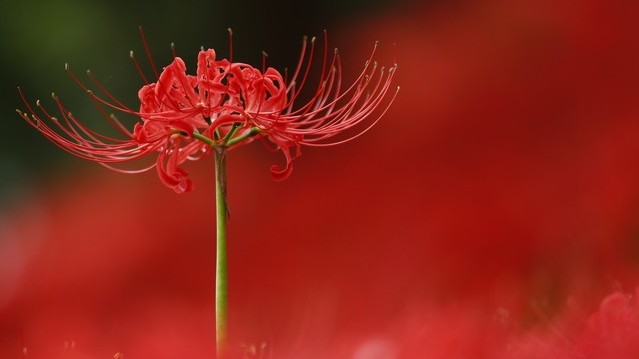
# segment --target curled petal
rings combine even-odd
[[[180,139],[179,138],[173,141],[169,140],[166,149],[158,156],[156,166],[160,180],[166,186],[172,189],[177,193],[182,193],[191,191],[193,188],[192,181],[189,179],[188,174],[184,169],[178,166],[187,158],[186,151],[180,149]]]
[[[158,171],[158,175],[163,184],[168,187],[175,191],[175,193],[180,193],[189,192],[193,190],[193,183],[188,177],[188,173],[182,168],[176,168],[169,172],[166,168],[163,168],[160,157],[158,155],[158,162],[156,166]]]
[[[207,118],[214,116],[215,109],[219,107],[223,97],[227,91],[227,86],[222,83],[225,69],[229,66],[228,60],[217,61],[215,52],[212,48],[205,51],[201,51],[198,55],[197,78],[197,88],[199,96],[199,100],[204,109],[203,116]]]
[[[156,166],[160,180],[167,187],[173,189],[177,193],[191,192],[193,189],[192,181],[188,178],[188,174],[185,170],[181,168],[177,168],[170,172],[164,168],[160,162],[160,157],[158,157],[158,163]]]
[[[141,103],[140,112],[143,121],[150,121],[163,122],[173,129],[192,134],[197,128],[206,127],[207,123],[204,118],[211,116],[211,109],[200,101],[200,97],[196,91],[197,81],[195,77],[186,74],[186,66],[181,58],[176,57],[171,65],[165,67],[156,83],[146,85],[137,93]]]
[[[294,160],[301,156],[301,150],[300,143],[301,139],[298,138],[292,139],[272,135],[267,138],[276,145],[275,150],[281,151],[285,158],[286,163],[284,167],[273,165],[270,167],[271,174],[274,180],[281,181],[286,179],[292,174]]]
[[[281,150],[284,155],[286,159],[286,163],[284,167],[276,165],[272,165],[270,169],[271,173],[273,179],[277,181],[282,181],[286,179],[291,175],[293,168],[293,162],[294,158],[292,156],[290,152],[290,148],[281,148]]]
[[[171,104],[176,109],[184,107],[188,104],[192,105],[197,102],[198,97],[194,89],[195,85],[194,79],[186,75],[186,66],[182,58],[176,57],[171,65],[166,67],[160,75],[155,88],[155,92],[158,102],[164,104]]]

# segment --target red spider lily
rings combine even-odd
[[[75,82],[90,95],[101,114],[124,138],[115,138],[95,132],[72,114],[53,94],[61,118],[54,117],[37,101],[34,109],[20,92],[28,111],[18,113],[31,125],[64,150],[78,157],[93,161],[120,172],[133,173],[156,167],[161,182],[179,193],[192,190],[192,185],[187,173],[181,166],[185,161],[197,159],[209,153],[213,147],[232,148],[259,138],[267,140],[285,155],[285,167],[271,166],[274,179],[281,180],[290,176],[293,161],[300,156],[300,146],[329,146],[349,141],[366,132],[381,118],[395,98],[397,91],[385,101],[397,66],[379,70],[373,61],[376,45],[362,71],[350,86],[343,90],[341,65],[337,49],[329,62],[326,37],[321,72],[317,87],[308,102],[300,106],[294,105],[309,77],[315,48],[315,37],[308,44],[305,37],[299,61],[291,78],[287,80],[280,72],[264,65],[261,71],[250,65],[217,58],[214,49],[203,50],[199,52],[196,76],[187,74],[185,62],[174,54],[174,60],[158,74],[142,32],[140,32],[148,60],[157,81],[149,83],[131,51],[131,57],[145,85],[139,90],[140,109],[136,110],[127,107],[102,86],[88,71],[90,80],[103,96],[98,95],[85,84],[66,65],[66,70]],[[134,170],[115,167],[112,164],[135,160],[158,152],[156,163]],[[128,130],[113,114],[107,114],[108,109],[137,117],[133,131]],[[363,126],[358,131],[341,139],[332,138],[356,126]],[[379,108],[379,114],[371,120],[371,115]]]

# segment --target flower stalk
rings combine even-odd
[[[216,265],[215,298],[216,336],[216,350],[218,359],[224,358],[227,347],[228,327],[228,278],[227,255],[226,227],[228,216],[228,208],[226,196],[226,146],[217,146],[214,150],[215,171],[216,221]]]

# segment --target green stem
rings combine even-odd
[[[240,136],[228,140],[226,143],[229,147],[241,142],[248,138],[256,135],[260,133],[260,129],[256,127],[253,127],[248,131]]]
[[[221,146],[225,146],[227,148],[231,147],[236,144],[241,142],[260,133],[261,131],[258,127],[254,127],[247,131],[243,134],[234,138],[233,137],[237,131],[241,124],[236,123],[227,134],[224,139],[220,142],[209,138],[197,132],[192,133],[192,137],[205,143],[209,145],[214,148]]]
[[[260,133],[260,129],[255,126],[241,135],[233,138],[241,124],[236,122],[222,140],[217,136],[213,139],[207,137],[197,132],[192,133],[192,137],[210,145],[213,149],[215,161],[216,215],[216,268],[215,309],[216,333],[216,350],[218,359],[224,359],[226,355],[228,336],[228,280],[227,257],[226,226],[229,211],[228,210],[226,194],[226,166],[225,155],[228,148],[247,139]]]
[[[226,351],[228,329],[227,325],[228,313],[228,286],[226,228],[228,210],[226,198],[226,162],[225,160],[226,146],[218,146],[214,148],[215,166],[216,200],[216,221],[217,225],[216,250],[216,291],[215,295],[216,323],[216,350],[218,359],[223,359]]]
[[[217,147],[217,143],[213,140],[207,137],[196,132],[192,134],[192,137],[206,143],[212,147]]]

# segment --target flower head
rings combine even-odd
[[[53,95],[60,117],[54,116],[37,101],[35,107],[29,104],[24,95],[20,93],[27,108],[26,112],[17,110],[21,117],[56,145],[75,156],[93,161],[115,170],[128,173],[145,171],[155,167],[162,182],[177,192],[191,191],[193,185],[182,165],[186,161],[200,158],[216,147],[232,148],[260,139],[283,153],[286,161],[284,167],[272,166],[271,171],[275,179],[281,180],[290,176],[294,160],[300,156],[301,146],[326,146],[346,142],[359,136],[372,127],[386,111],[398,92],[394,90],[389,91],[397,66],[379,69],[373,59],[377,44],[356,80],[348,87],[343,86],[340,58],[337,50],[329,57],[326,36],[324,43],[324,53],[319,80],[308,101],[301,105],[297,104],[301,92],[309,81],[315,50],[315,37],[309,42],[305,37],[299,60],[290,78],[273,68],[265,66],[265,59],[261,70],[247,64],[218,58],[214,49],[201,50],[198,55],[196,75],[188,75],[185,62],[174,54],[173,62],[158,72],[152,59],[142,31],[140,31],[148,59],[155,76],[155,82],[148,81],[132,51],[131,57],[144,83],[138,94],[140,106],[137,110],[128,107],[118,100],[87,71],[90,80],[101,96],[83,82],[66,66],[67,72],[77,84],[89,94],[101,115],[118,131],[121,137],[113,137],[95,132],[78,119]],[[116,164],[135,160],[152,155],[157,155],[155,162],[133,170],[117,167]],[[131,131],[111,112],[133,116],[136,121]],[[360,130],[348,131],[357,126]],[[336,139],[341,133],[346,137]]]

